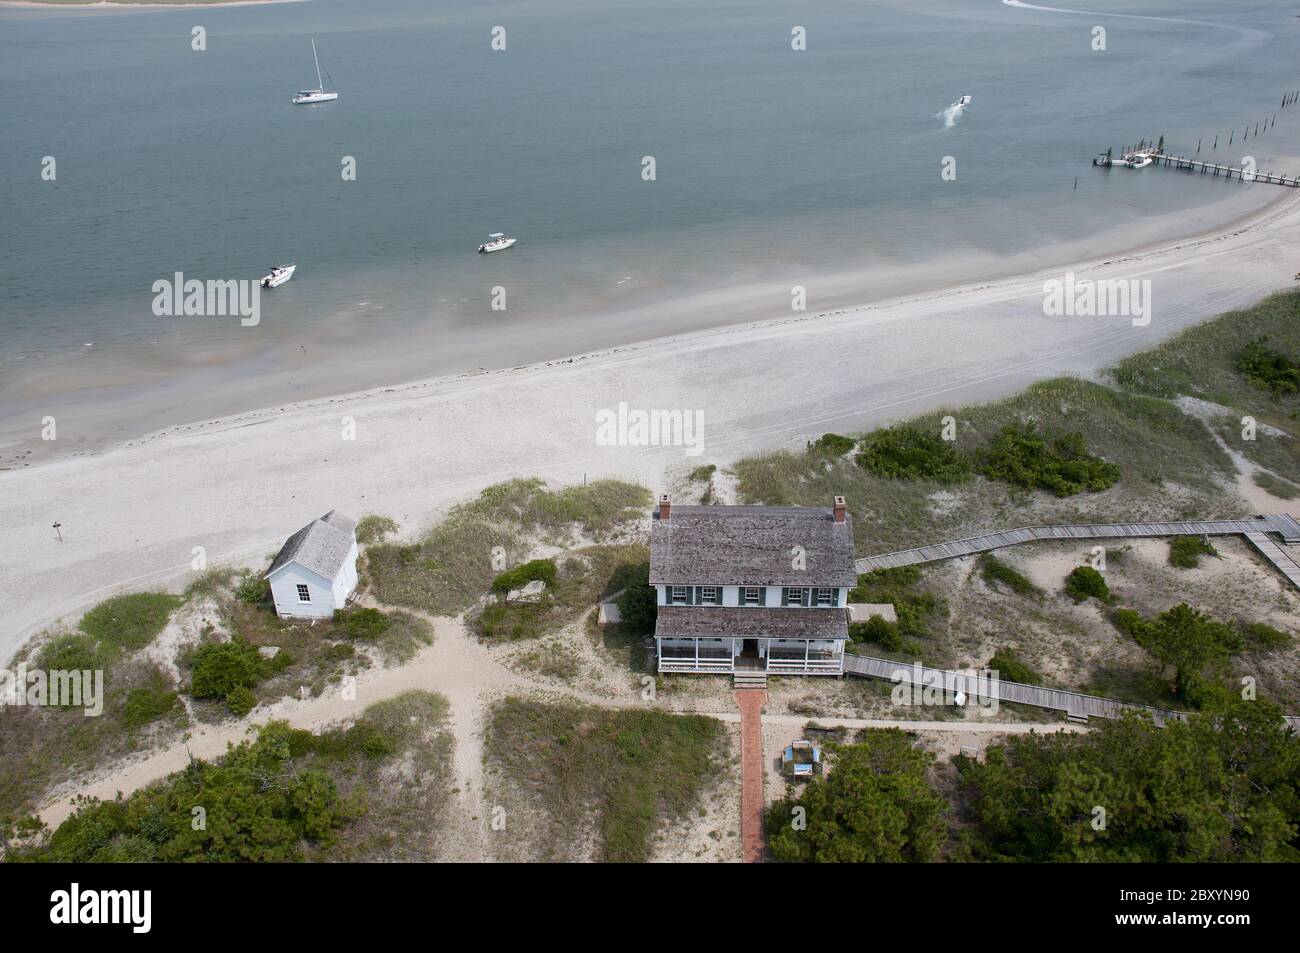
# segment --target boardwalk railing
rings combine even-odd
[[[1300,569],[1292,558],[1268,537],[1275,533],[1284,543],[1300,543],[1300,523],[1288,514],[1273,514],[1250,519],[1101,524],[1075,524],[1027,527],[992,533],[859,559],[855,563],[856,572],[862,573],[882,569],[972,555],[1022,543],[1041,540],[1236,535],[1244,536],[1291,581],[1300,587]],[[1267,549],[1251,538],[1253,534],[1271,544]]]
[[[1118,718],[1123,711],[1133,710],[1149,712],[1157,725],[1162,726],[1171,720],[1186,720],[1186,713],[1078,693],[1006,681],[981,675],[931,668],[917,664],[894,661],[846,653],[844,657],[844,672],[849,674],[886,680],[896,684],[907,683],[920,687],[941,687],[947,693],[963,692],[972,704],[979,704],[992,700],[1016,703],[1064,712],[1071,721],[1085,722],[1090,717]],[[1300,716],[1286,716],[1287,725],[1300,731]]]

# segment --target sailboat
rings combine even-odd
[[[339,95],[336,91],[329,91],[325,89],[321,75],[321,70],[313,37],[312,42],[313,55],[318,76],[318,88],[299,91],[291,101],[295,104],[312,104],[336,100]]]

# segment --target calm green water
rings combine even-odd
[[[772,283],[809,285],[811,308],[838,303],[816,293],[821,277],[860,274],[850,298],[863,301],[894,269],[951,256],[1007,256],[1253,190],[1154,171],[1101,173],[1087,164],[1094,152],[1153,135],[1188,153],[1222,135],[1218,157],[1237,161],[1246,149],[1226,149],[1227,132],[1279,114],[1276,127],[1248,144],[1254,156],[1300,155],[1300,105],[1278,110],[1283,90],[1300,88],[1300,21],[1286,2],[1071,2],[1070,7],[1152,16],[1150,20],[1013,8],[996,0],[907,0],[894,3],[725,0],[458,2],[427,0],[321,0],[272,6],[107,14],[0,9],[0,431],[58,404],[119,404],[114,434],[144,426],[142,393],[174,415],[193,416],[483,366],[495,367],[737,319],[724,307],[690,307],[700,293]],[[162,319],[151,313],[152,282],[178,271],[197,278],[256,278],[273,262],[297,261],[298,277],[265,296],[256,330],[227,319]],[[321,107],[290,106],[292,93],[314,83],[311,36],[342,97]],[[519,236],[517,248],[478,257],[475,246],[496,229]],[[937,114],[963,93],[975,101],[951,128]],[[808,52],[790,51],[793,25],[807,28]],[[1107,26],[1107,51],[1090,50],[1092,25]],[[508,50],[492,52],[489,30],[506,26]],[[658,181],[641,180],[641,156],[656,157]],[[207,51],[190,50],[192,26],[207,28]],[[940,181],[943,156],[957,158],[957,181]],[[342,156],[357,157],[357,181],[340,178]],[[57,181],[40,180],[43,155],[56,157]],[[489,293],[507,287],[508,310],[492,311]],[[773,299],[772,316],[788,311],[788,298]]]

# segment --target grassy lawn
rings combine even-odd
[[[528,799],[527,807],[540,812],[546,836],[533,846],[540,859],[563,859],[582,850],[585,833],[578,821],[581,816],[594,816],[598,860],[617,862],[640,862],[649,858],[654,833],[664,820],[682,818],[698,807],[699,796],[712,783],[725,754],[726,736],[722,723],[708,717],[675,715],[649,710],[609,710],[583,706],[553,705],[511,697],[493,707],[485,741],[491,766],[507,785]]]

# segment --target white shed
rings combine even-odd
[[[282,617],[311,618],[329,618],[336,609],[342,609],[356,588],[358,547],[355,535],[356,520],[335,511],[330,511],[293,534],[286,542],[272,564],[267,574],[277,614]]]

